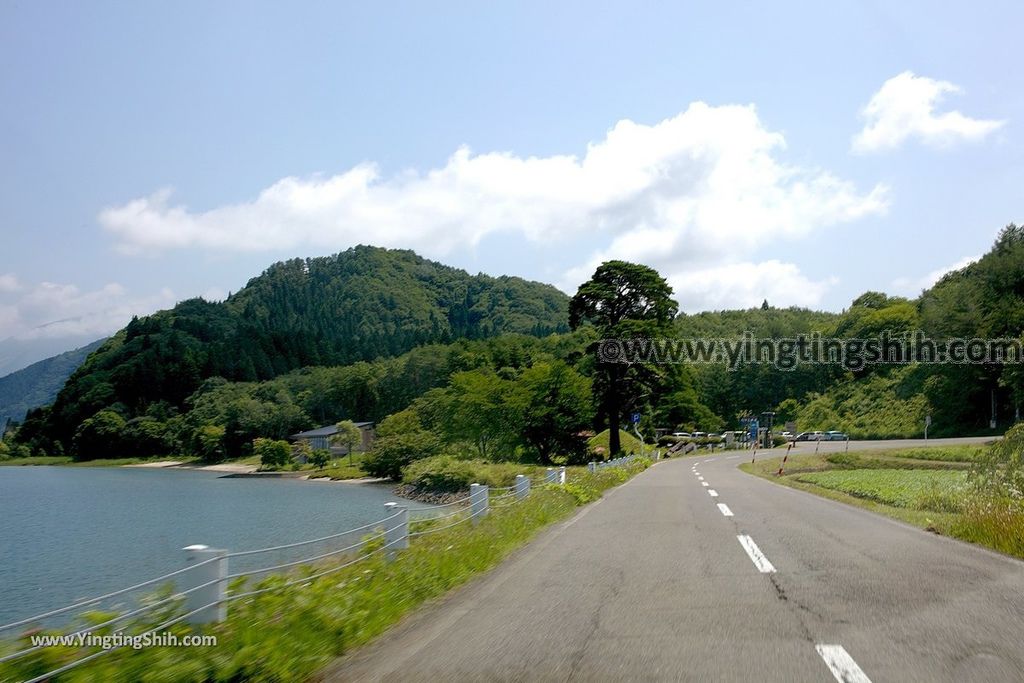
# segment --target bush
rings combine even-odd
[[[253,454],[260,458],[261,467],[267,469],[277,469],[285,466],[291,461],[291,446],[287,441],[262,438],[258,438],[253,441]]]
[[[395,480],[401,479],[403,469],[411,463],[436,455],[440,449],[440,443],[432,433],[421,430],[408,433],[397,433],[378,438],[363,459],[363,469],[372,476],[389,478]]]
[[[434,491],[453,492],[467,490],[472,482],[495,487],[512,485],[517,474],[528,474],[537,467],[513,463],[494,463],[478,460],[459,459],[449,455],[442,455],[417,461],[409,465],[404,471],[403,482],[418,488]]]
[[[325,449],[314,449],[308,457],[308,462],[314,466],[321,470],[327,465],[330,460],[330,452]]]

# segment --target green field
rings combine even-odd
[[[966,472],[947,470],[920,470],[864,469],[860,470],[833,470],[801,474],[796,477],[799,481],[846,493],[856,497],[873,500],[889,505],[906,508],[929,508],[934,500],[966,495],[967,477]]]

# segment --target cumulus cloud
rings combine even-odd
[[[866,126],[853,138],[852,149],[858,153],[871,153],[896,148],[909,138],[915,138],[930,146],[943,147],[962,141],[978,141],[1003,125],[1004,121],[971,118],[956,110],[940,113],[935,112],[936,107],[946,94],[960,94],[963,90],[952,83],[928,78],[906,71],[886,81],[861,112]]]
[[[670,275],[668,279],[683,310],[715,310],[733,308],[749,308],[759,306],[766,298],[774,307],[797,306],[812,307],[817,305],[830,287],[837,283],[837,279],[812,280],[801,274],[796,265],[775,260],[760,262],[737,262],[710,268],[697,268]]]
[[[591,274],[594,266],[606,257],[623,258],[666,269],[667,276],[687,272],[697,263],[703,267],[733,263],[735,253],[772,242],[797,238],[824,227],[886,211],[888,190],[879,184],[866,192],[824,170],[790,165],[779,160],[785,149],[785,136],[764,126],[754,106],[712,106],[698,101],[676,116],[651,125],[622,120],[579,155],[519,156],[509,152],[476,153],[461,147],[442,166],[424,171],[409,170],[385,178],[375,164],[365,163],[333,176],[285,177],[246,202],[196,211],[173,201],[171,191],[163,190],[102,211],[98,220],[123,252],[153,252],[184,247],[226,251],[291,250],[314,247],[336,251],[358,243],[410,248],[435,258],[476,247],[488,234],[505,233],[542,246],[557,245],[561,285],[569,291]]]
[[[897,293],[909,296],[917,296],[922,291],[931,287],[946,274],[963,268],[979,260],[981,256],[967,256],[950,265],[936,269],[920,277],[915,278],[907,277],[901,277],[893,280],[892,287]]]
[[[23,339],[90,336],[101,337],[112,333],[126,324],[133,315],[147,314],[175,303],[174,294],[168,288],[147,296],[134,296],[118,283],[110,283],[96,290],[84,291],[75,285],[43,282],[31,286],[27,285],[0,295],[0,338],[13,337]]]

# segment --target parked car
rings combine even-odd
[[[791,440],[795,439],[796,435],[791,432],[787,430],[788,431],[783,431],[780,436],[787,439]]]
[[[686,438],[691,436],[690,433],[686,432],[673,432],[672,435],[674,437],[682,437]]]
[[[797,435],[794,439],[796,441],[818,441],[823,439],[824,433],[820,431],[815,431],[813,432],[803,432]]]
[[[826,432],[824,436],[824,440],[833,441],[843,441],[847,440],[848,436],[844,433],[839,431],[831,430]]]
[[[717,433],[708,433],[706,438],[719,441],[723,441],[724,439],[724,435],[721,435]]]

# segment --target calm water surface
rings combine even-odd
[[[0,467],[0,625],[82,599],[111,591],[184,567],[183,546],[201,544],[238,551],[321,537],[381,519],[385,515],[383,503],[396,499],[389,486],[359,485],[279,479],[223,478],[223,473],[170,469],[43,467]]]

